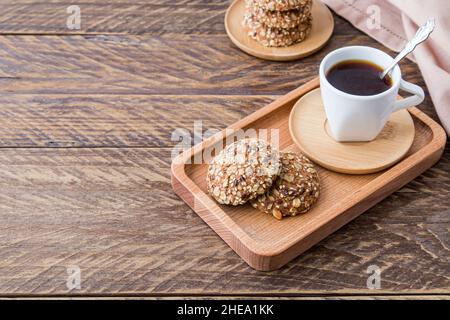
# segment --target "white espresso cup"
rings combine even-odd
[[[408,108],[420,104],[424,99],[424,91],[418,86],[403,80],[399,66],[397,65],[390,74],[392,79],[392,86],[387,90],[376,95],[364,96],[354,95],[346,93],[332,86],[326,78],[328,72],[332,67],[341,62],[348,60],[363,60],[371,62],[383,68],[387,67],[393,62],[393,58],[384,52],[374,48],[362,46],[351,46],[342,48],[329,53],[322,61],[320,65],[320,78],[321,94],[331,134],[335,140],[342,142],[349,141],[370,141],[376,138],[383,128],[392,113],[402,109]],[[413,95],[401,100],[396,100],[400,88],[401,89]]]

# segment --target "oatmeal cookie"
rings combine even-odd
[[[218,202],[222,204],[239,205],[246,203],[249,200],[253,199],[267,191],[279,174],[281,167],[278,151],[272,146],[263,140],[253,139],[244,139],[229,145],[216,156],[212,161],[209,167],[207,175],[207,188],[210,195]]]
[[[246,0],[246,5],[251,5],[262,8],[267,11],[284,11],[296,9],[300,9],[306,6],[312,6],[312,0]]]
[[[246,15],[253,15],[254,19],[264,25],[271,28],[278,28],[289,29],[294,28],[311,20],[311,6],[307,5],[300,9],[296,9],[285,11],[269,11],[265,10],[260,7],[256,6],[246,5]]]
[[[293,153],[281,153],[280,158],[282,165],[280,174],[268,192],[251,201],[252,206],[264,212],[269,213],[279,220],[286,216],[295,216],[299,214],[306,213],[317,200],[319,196],[319,176],[311,161],[304,156]]]
[[[307,17],[307,21],[293,28],[288,29],[268,27],[257,20],[253,14],[246,14],[243,21],[243,25],[249,36],[257,41],[264,46],[269,47],[286,47],[302,41],[310,34],[312,17]]]

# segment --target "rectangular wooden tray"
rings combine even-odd
[[[321,183],[321,195],[318,202],[307,214],[278,221],[270,215],[261,213],[249,205],[235,207],[219,205],[206,192],[206,178],[207,164],[191,164],[194,157],[223,139],[224,135],[217,135],[181,154],[173,161],[171,169],[173,189],[223,240],[253,268],[266,271],[279,268],[302,253],[416,177],[436,163],[442,155],[446,141],[446,135],[443,129],[434,121],[415,107],[408,110],[413,117],[416,131],[414,142],[406,157],[396,165],[379,173],[364,175],[350,175],[336,173],[318,166]],[[299,151],[289,136],[288,119],[292,107],[300,97],[319,86],[319,80],[315,79],[232,125],[231,129],[279,129],[281,150]]]

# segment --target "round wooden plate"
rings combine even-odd
[[[403,110],[393,113],[382,131],[372,142],[337,142],[330,135],[325,113],[322,102],[320,88],[310,92],[299,99],[292,109],[289,120],[289,128],[292,139],[305,155],[318,164],[330,170],[342,173],[355,174],[365,174],[377,172],[390,167],[404,157],[412,145],[415,134],[415,127],[411,116],[407,110]]]
[[[228,35],[233,43],[243,51],[249,54],[262,59],[277,61],[287,61],[294,60],[305,57],[314,53],[321,49],[331,37],[334,27],[334,22],[332,14],[328,8],[318,0],[313,0],[312,13],[313,19],[311,32],[307,39],[297,44],[287,47],[265,47],[260,44],[249,36],[242,26],[242,22],[245,9],[245,0],[235,0],[228,9],[225,16],[225,27]]]

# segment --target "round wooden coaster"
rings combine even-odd
[[[294,45],[287,47],[265,47],[260,44],[249,36],[245,31],[242,25],[242,21],[244,16],[245,4],[245,0],[235,0],[228,9],[225,16],[225,27],[228,35],[234,44],[246,53],[262,59],[277,61],[287,61],[294,60],[305,57],[314,53],[321,49],[326,43],[332,35],[334,27],[334,22],[332,14],[328,8],[318,0],[313,0],[312,13],[313,18],[311,34],[303,41]]]
[[[333,171],[351,174],[365,174],[377,172],[390,167],[404,157],[413,143],[415,132],[414,124],[411,116],[407,110],[403,110],[393,113],[382,131],[375,140],[368,142],[337,142],[330,135],[321,97],[320,88],[308,93],[298,100],[291,112],[289,120],[289,128],[292,139],[305,155],[318,164]]]

